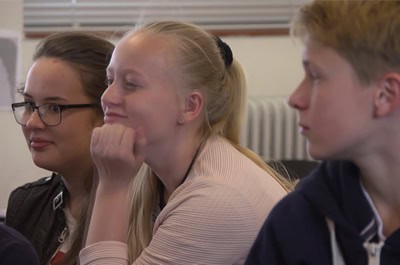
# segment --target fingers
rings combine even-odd
[[[122,134],[119,140],[119,146],[126,148],[126,150],[131,150],[132,152],[134,151],[135,133],[133,129],[124,127],[126,128],[120,133]]]
[[[127,183],[134,178],[143,161],[143,158],[138,159],[138,155],[134,153],[135,139],[135,131],[132,129],[119,124],[106,124],[101,127],[94,129],[92,137],[90,150],[94,162],[98,171],[99,179],[99,183],[106,183],[114,185],[118,183],[126,187],[126,183]]]
[[[92,135],[91,148],[91,152],[92,156],[96,157],[100,157],[121,158],[133,156],[132,152],[134,144],[134,133],[133,129],[124,126],[119,124],[106,124],[101,127],[95,128]]]

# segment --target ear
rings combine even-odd
[[[400,74],[396,73],[390,73],[385,75],[378,85],[374,100],[374,113],[376,117],[380,117],[385,116],[391,113],[395,110],[400,108]]]
[[[185,105],[184,110],[182,114],[184,116],[184,120],[187,121],[191,121],[193,120],[200,115],[204,105],[204,98],[203,94],[199,91],[198,90],[194,90],[187,95],[185,99]]]

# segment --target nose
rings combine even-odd
[[[108,87],[104,92],[101,98],[103,109],[107,109],[105,108],[109,106],[118,105],[121,101],[121,96],[119,90],[114,81],[113,83],[108,86]]]
[[[32,113],[27,122],[26,125],[27,128],[33,129],[35,128],[44,129],[46,126],[40,117],[37,109],[35,109]]]
[[[294,91],[293,91],[288,100],[288,104],[293,108],[297,110],[304,110],[308,108],[309,102],[309,90],[307,87],[306,82],[307,81],[303,80]]]

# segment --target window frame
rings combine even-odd
[[[290,20],[296,10],[302,6],[308,0],[194,0],[149,0],[145,1],[133,0],[121,0],[117,1],[101,0],[24,0],[23,6],[24,26],[25,37],[32,38],[41,38],[55,31],[78,30],[101,32],[119,36],[134,26],[137,21],[145,23],[157,20],[170,19],[178,19],[192,22],[217,35],[288,35]]]

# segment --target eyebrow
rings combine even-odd
[[[48,97],[44,98],[44,101],[68,101],[65,99],[60,97],[54,96],[50,96],[52,97]],[[25,93],[24,91],[23,96],[26,97],[33,99],[34,97],[29,94],[30,93]]]
[[[304,69],[309,70],[318,71],[322,71],[323,69],[318,65],[309,60],[303,60],[302,62]]]
[[[120,76],[121,76],[125,77],[129,75],[139,80],[140,81],[145,81],[149,78],[144,73],[136,70],[137,69],[123,68],[125,69],[120,69],[119,72]],[[115,70],[112,68],[107,68],[107,73],[106,71],[107,77],[110,76],[110,75],[116,77],[111,73]]]

